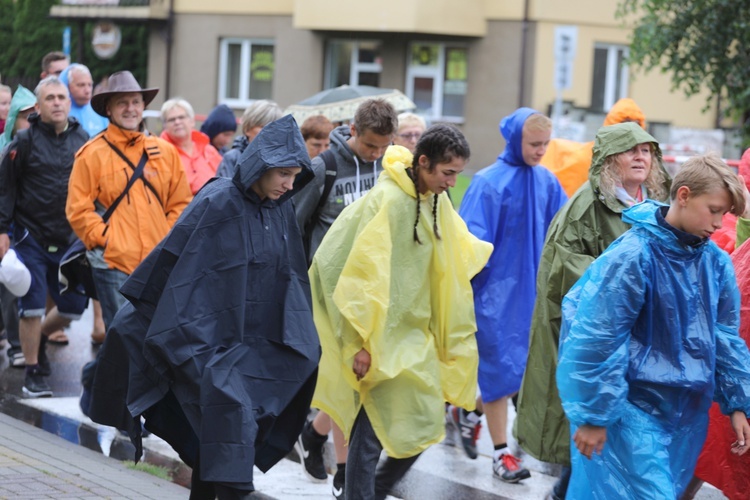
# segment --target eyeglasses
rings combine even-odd
[[[165,121],[168,123],[174,123],[178,121],[184,121],[188,119],[188,116],[186,115],[180,115],[178,116],[169,118]]]
[[[415,140],[413,141],[419,140],[422,134],[418,133],[407,133],[405,134],[399,134],[399,137],[404,140]]]

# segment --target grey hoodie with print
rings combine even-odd
[[[303,233],[308,230],[308,222],[311,234],[303,234],[310,240],[308,262],[312,262],[312,257],[326,233],[343,209],[367,193],[376,183],[377,177],[382,170],[381,159],[374,162],[366,162],[354,154],[347,142],[351,137],[350,125],[343,125],[336,128],[330,133],[331,145],[330,149],[334,156],[337,167],[337,175],[329,195],[316,218],[315,215],[325,186],[326,168],[323,159],[319,156],[312,160],[312,168],[316,178],[294,197],[298,224]],[[311,221],[314,216],[317,220]]]

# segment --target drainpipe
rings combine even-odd
[[[175,0],[169,0],[169,6],[167,22],[166,45],[166,60],[165,69],[166,73],[165,82],[165,91],[164,98],[168,99],[171,95],[170,91],[172,58],[171,55],[173,39],[173,25],[174,21],[173,2]]]
[[[527,47],[527,41],[529,25],[529,0],[524,0],[524,15],[522,25],[521,50],[520,57],[520,72],[519,87],[518,108],[523,107],[525,102],[525,93],[526,80],[525,75],[526,69]]]

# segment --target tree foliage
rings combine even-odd
[[[0,0],[0,72],[4,82],[22,83],[33,88],[41,72],[41,61],[44,55],[51,51],[62,50],[62,34],[65,26],[71,26],[71,61],[84,63],[91,71],[95,83],[102,77],[117,71],[127,69],[133,72],[138,81],[145,85],[147,73],[148,43],[148,23],[130,24],[118,24],[122,33],[122,41],[119,51],[111,60],[101,60],[96,56],[91,45],[92,33],[96,21],[85,22],[83,29],[84,36],[79,38],[78,21],[53,19],[49,17],[50,7],[61,2],[58,0]],[[82,44],[83,60],[79,60],[78,44]]]
[[[649,71],[655,68],[670,74],[674,89],[680,89],[689,97],[706,88],[711,92],[706,107],[719,95],[730,117],[746,119],[750,108],[750,0],[621,0],[618,7],[618,15],[628,23],[636,18],[630,49],[630,63]]]

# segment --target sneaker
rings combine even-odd
[[[324,465],[323,456],[323,446],[329,437],[325,436],[318,436],[313,432],[312,421],[307,421],[295,444],[295,448],[298,452],[303,469],[305,473],[311,481],[319,483],[326,483],[328,476]]]
[[[482,424],[478,421],[474,423],[467,418],[467,412],[459,407],[451,406],[449,410],[449,414],[454,425],[459,431],[461,439],[461,443],[465,452],[470,459],[476,459],[478,455],[476,444]]]
[[[345,468],[337,469],[333,479],[332,493],[335,500],[345,500],[345,495],[344,491],[345,487]]]
[[[493,460],[493,476],[496,478],[509,483],[516,483],[524,479],[530,478],[530,473],[527,469],[520,466],[519,461],[516,457],[508,453],[504,454],[501,454],[497,460]]]
[[[10,362],[10,366],[16,368],[24,368],[26,364],[25,358],[23,354],[20,350],[11,353],[10,349],[8,354]]]
[[[47,341],[45,336],[43,334],[39,345],[38,356],[38,373],[43,376],[47,376],[51,375],[51,365],[46,353],[46,345]]]
[[[46,382],[43,375],[40,374],[38,369],[34,372],[26,374],[23,388],[22,389],[24,395],[30,398],[51,397],[53,394],[49,386]]]

